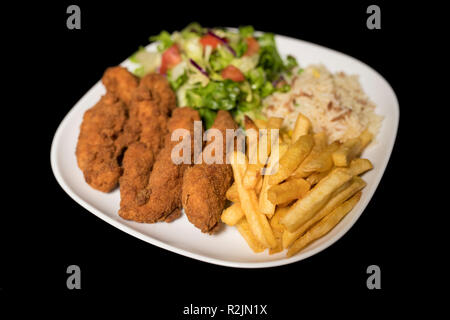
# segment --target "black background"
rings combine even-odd
[[[258,2],[228,1],[194,2],[179,4],[172,1],[142,3],[135,1],[114,4],[110,2],[94,5],[85,1],[62,2],[53,4],[23,5],[3,12],[3,16],[14,15],[15,19],[4,30],[16,49],[9,53],[14,74],[10,79],[16,84],[11,90],[15,116],[6,122],[6,134],[11,162],[18,167],[3,166],[14,178],[7,181],[9,202],[14,206],[4,208],[6,220],[2,226],[8,236],[3,242],[7,255],[2,262],[1,293],[6,296],[19,297],[26,295],[71,301],[111,296],[111,305],[124,307],[139,306],[150,314],[162,312],[170,318],[182,318],[182,308],[187,305],[268,304],[269,318],[315,310],[319,313],[330,311],[342,315],[347,314],[353,305],[364,306],[369,313],[382,312],[386,306],[398,305],[398,297],[408,293],[414,296],[418,286],[411,284],[411,276],[418,267],[408,258],[415,245],[403,233],[406,228],[403,216],[420,209],[418,204],[410,206],[415,194],[405,191],[412,185],[405,153],[413,146],[406,133],[413,128],[418,101],[410,98],[412,89],[410,80],[417,65],[415,59],[415,39],[425,31],[412,22],[419,18],[406,7],[396,7],[385,2],[326,3],[310,2]],[[239,269],[222,267],[194,260],[164,250],[137,239],[107,224],[78,205],[58,186],[50,167],[50,146],[54,133],[62,119],[83,94],[97,82],[106,68],[120,63],[141,45],[146,45],[149,37],[165,29],[171,32],[182,28],[194,20],[205,26],[226,26],[253,25],[256,30],[268,31],[310,41],[348,54],[370,65],[386,78],[397,94],[401,108],[401,119],[396,143],[386,172],[371,202],[353,228],[335,244],[317,255],[290,265],[265,269]],[[82,289],[70,291],[66,288],[66,267],[72,264],[80,265],[82,272]],[[382,290],[368,290],[366,286],[366,269],[371,263],[381,267]],[[366,25],[366,7],[374,3],[381,7],[381,30],[367,30]],[[77,3],[81,9],[81,30],[67,30],[66,25],[66,7]],[[14,36],[23,29],[20,39]],[[15,227],[9,227],[9,218]]]

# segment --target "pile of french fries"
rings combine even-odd
[[[374,167],[369,160],[358,157],[373,138],[372,134],[366,130],[358,137],[341,143],[335,142],[329,144],[325,133],[313,133],[310,119],[299,113],[294,129],[290,132],[280,131],[283,119],[273,117],[266,120],[253,120],[245,117],[245,129],[265,129],[266,138],[260,132],[257,140],[270,139],[270,130],[279,129],[278,152],[271,152],[272,143],[267,144],[267,157],[257,151],[263,144],[251,144],[246,149],[246,154],[236,151],[232,155],[231,160],[235,182],[227,191],[226,198],[234,203],[223,211],[221,219],[225,224],[236,227],[255,254],[269,248],[269,254],[278,253],[287,248],[287,257],[292,256],[334,228],[357,203],[366,184],[359,176]],[[258,154],[256,163],[248,163],[249,155]]]

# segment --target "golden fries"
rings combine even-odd
[[[366,183],[362,179],[358,177],[354,177],[349,185],[346,184],[338,189],[330,200],[313,218],[309,220],[299,228],[293,232],[285,231],[282,238],[283,248],[287,248],[300,236],[305,232],[312,226],[323,218],[346,200],[351,197],[366,186]]]
[[[257,181],[256,185],[255,186],[255,191],[257,195],[259,195],[261,191],[263,183],[263,179],[261,175],[259,175]]]
[[[361,142],[361,148],[358,153],[359,154],[362,152],[373,139],[373,134],[367,129],[363,131],[359,137],[359,138]]]
[[[243,182],[243,176],[240,162],[241,163],[246,163],[245,155],[239,152],[233,152],[231,164],[232,165],[234,177],[238,192],[241,206],[251,230],[254,235],[259,242],[266,247],[275,247],[277,244],[269,224],[265,215],[258,211],[257,198],[255,190],[250,190],[244,187]]]
[[[269,177],[269,184],[272,185],[278,184],[290,176],[291,174],[307,156],[311,150],[314,143],[312,135],[304,135],[292,144],[289,147],[284,156],[280,159],[278,171]]]
[[[282,125],[283,121],[283,118],[277,117],[270,117],[267,122],[267,127],[271,129],[280,129]]]
[[[350,171],[352,175],[356,176],[361,174],[367,171],[372,169],[373,167],[372,163],[367,159],[363,159],[359,158],[351,161],[349,168]]]
[[[236,185],[234,182],[231,187],[227,190],[226,195],[226,197],[229,201],[236,202],[234,203],[239,202],[239,197]]]
[[[340,167],[344,167],[348,166],[350,161],[360,152],[361,148],[361,140],[358,138],[353,138],[355,139],[350,139],[341,145],[339,147],[336,151],[333,152],[332,157],[335,166]]]
[[[269,179],[270,175],[266,174],[263,178],[263,182],[262,189],[259,196],[259,210],[270,217],[274,214],[275,210],[275,205],[271,202],[269,200],[267,196],[268,190],[270,187],[269,183]],[[275,152],[270,156],[266,170],[266,173],[271,173],[275,166],[279,164],[279,159],[284,155],[288,148],[287,144],[280,144],[279,149],[278,156]]]
[[[317,211],[323,207],[337,189],[352,178],[352,176],[347,170],[338,168],[333,170],[330,174],[321,181],[305,195],[305,197],[297,201],[291,208],[281,222],[290,232],[294,232],[298,228],[314,216]]]
[[[239,232],[246,241],[250,248],[256,253],[257,253],[261,252],[265,250],[265,247],[255,238],[245,217],[239,221],[236,226]]]
[[[336,141],[328,145],[328,138],[325,132],[313,133],[310,119],[299,113],[293,132],[283,127],[278,138],[279,145],[271,143],[271,130],[280,129],[283,123],[283,118],[270,117],[266,120],[251,120],[248,116],[244,118],[246,132],[259,132],[251,137],[247,135],[248,151],[248,160],[243,153],[237,152],[232,153],[232,165],[235,182],[226,192],[226,198],[234,203],[222,212],[221,219],[225,224],[236,227],[251,249],[257,253],[268,249],[269,254],[274,254],[287,249],[288,258],[297,253],[314,241],[329,232],[354,207],[361,197],[361,190],[367,185],[359,176],[374,167],[368,159],[357,158],[374,137],[367,129],[359,137],[347,140],[342,144]],[[256,163],[247,162],[252,156]]]
[[[323,132],[317,133],[313,135],[314,141],[314,145],[310,153],[294,172],[292,175],[299,178],[304,178],[310,175],[313,170],[314,172],[314,164],[320,161],[321,157],[326,159],[326,153],[324,156],[323,154],[328,147],[326,134]],[[333,146],[328,148],[334,148]],[[326,171],[325,169],[321,172]],[[330,156],[331,158],[331,153]]]
[[[274,254],[282,251],[283,250],[282,241],[282,236],[284,229],[284,227],[279,223],[279,219],[283,217],[286,213],[288,210],[288,208],[279,208],[271,219],[270,222],[275,238],[277,242],[277,246],[269,249],[269,254]]]
[[[331,169],[333,165],[332,155],[334,151],[338,149],[339,145],[336,141],[326,147],[323,151],[319,152],[313,157],[310,158],[306,161],[304,161],[294,174],[294,176],[299,177],[303,177],[307,176],[313,172],[322,172],[327,171]]]
[[[273,216],[270,221],[271,226],[274,232],[277,231],[281,233],[284,232],[285,228],[281,223],[280,225],[280,219],[284,217],[288,211],[290,209],[286,207],[287,208],[278,208]]]
[[[244,213],[241,208],[239,204],[240,203],[234,203],[234,204],[224,210],[223,211],[221,217],[221,221],[230,226],[234,226],[240,220],[244,217]]]
[[[268,191],[268,200],[274,204],[282,204],[297,199],[302,198],[309,190],[311,186],[309,182],[301,178],[292,178],[281,184],[272,186]]]
[[[301,136],[306,135],[308,134],[311,128],[311,123],[309,119],[305,116],[303,114],[299,113],[296,121],[292,135],[292,142],[294,142],[298,140]]]
[[[292,245],[287,252],[288,258],[298,252],[312,242],[326,234],[337,225],[337,224],[357,203],[360,199],[361,195],[361,191],[339,206],[315,225],[309,230]]]
[[[316,185],[319,182],[326,176],[330,173],[331,169],[330,171],[318,172],[316,172],[308,176],[306,179],[310,184],[312,186]]]
[[[268,127],[267,122],[266,120],[260,119],[255,119],[254,122],[257,126],[260,129],[264,129]]]

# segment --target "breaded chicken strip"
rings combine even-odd
[[[225,193],[231,185],[233,181],[233,174],[231,166],[226,163],[226,129],[235,129],[238,127],[229,113],[223,110],[219,111],[212,127],[221,131],[223,138],[223,164],[208,164],[204,162],[204,158],[202,164],[198,164],[186,170],[183,180],[182,193],[182,201],[185,212],[190,222],[203,232],[213,233],[220,222],[220,217],[226,203]]]
[[[107,93],[101,99],[95,106],[85,112],[81,126],[76,152],[78,165],[83,172],[86,182],[96,189],[105,192],[109,192],[116,186],[121,173],[121,169],[118,163],[118,158],[123,151],[116,141],[118,136],[122,134],[127,117],[126,107],[124,103],[113,94]]]
[[[120,98],[128,107],[131,103],[131,99],[134,89],[138,87],[139,82],[138,78],[131,73],[125,68],[120,66],[116,66],[114,67],[109,67],[105,72],[102,78],[102,81],[107,91],[114,94]]]
[[[96,189],[106,192],[111,191],[117,184],[121,172],[119,160],[130,140],[124,132],[127,125],[127,121],[129,112],[128,107],[129,100],[128,95],[138,86],[138,79],[124,68],[120,67],[113,67],[106,70],[102,80],[105,85],[107,92],[96,105],[85,113],[81,127],[76,152],[77,159],[79,167],[83,171],[86,182]]]
[[[138,89],[135,90],[130,107],[130,117],[125,129],[124,139],[128,141],[133,141],[125,152],[122,165],[123,169],[123,175],[120,179],[121,207],[120,211],[125,216],[136,207],[145,204],[148,198],[146,188],[156,157],[164,145],[164,140],[168,132],[167,125],[170,113],[176,106],[176,97],[167,80],[162,76],[158,74],[148,74],[141,79]]]
[[[142,189],[135,189],[136,201],[137,206],[122,206],[119,212],[120,216],[126,219],[139,222],[152,223],[164,220],[168,222],[173,220],[179,216],[181,212],[181,191],[183,176],[185,171],[189,164],[175,164],[172,160],[171,156],[173,147],[177,145],[180,141],[171,141],[171,134],[177,129],[184,129],[188,130],[192,150],[193,139],[194,121],[200,121],[200,117],[197,111],[187,107],[175,109],[168,123],[168,133],[165,138],[165,145],[158,155],[148,180],[148,184]],[[135,178],[142,178],[137,180],[136,186],[141,187],[145,184],[145,178],[135,173]],[[141,152],[137,149],[136,154]],[[142,161],[144,164],[147,159]]]

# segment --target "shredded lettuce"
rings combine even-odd
[[[285,67],[283,61],[280,56],[276,47],[274,35],[270,33],[266,33],[261,36],[257,39],[260,45],[260,57],[259,61],[258,66],[262,67],[266,72],[266,74],[268,81],[274,81],[284,71]]]
[[[236,108],[241,91],[239,88],[239,84],[230,80],[227,80],[219,82],[215,81],[210,81],[208,85],[204,87],[198,87],[187,91],[187,101],[190,106],[198,108],[205,107],[214,110],[230,110]]]
[[[134,70],[135,74],[142,76],[149,72],[154,72],[161,64],[161,57],[165,50],[176,43],[180,51],[182,61],[167,71],[167,78],[172,88],[176,93],[179,106],[190,106],[198,110],[207,128],[211,126],[218,110],[229,110],[238,122],[242,122],[244,114],[254,118],[261,118],[262,100],[275,92],[286,92],[290,90],[290,86],[284,81],[280,82],[282,78],[289,80],[293,73],[300,74],[302,70],[294,57],[290,56],[283,60],[277,49],[274,35],[270,33],[264,33],[256,35],[253,26],[240,26],[238,32],[220,28],[207,29],[194,22],[180,31],[170,33],[163,31],[158,35],[150,37],[150,41],[158,41],[158,52],[149,53],[142,47],[129,59],[139,66]],[[245,81],[237,82],[222,78],[222,72],[228,65],[233,65],[241,71],[245,77]],[[222,39],[216,47],[203,46],[200,40],[207,34],[209,30]],[[259,52],[250,56],[244,55],[247,50],[247,37],[255,37],[259,44]],[[192,58],[205,72],[201,72],[189,62]]]
[[[253,26],[242,26],[240,27],[239,28],[239,33],[240,33],[242,37],[248,37],[253,36],[254,30]]]
[[[209,63],[211,67],[212,70],[216,72],[222,70],[232,62],[234,57],[230,51],[228,50],[223,46],[219,45],[214,52],[212,52],[209,58]]]
[[[148,39],[152,42],[155,41],[159,41],[157,48],[159,52],[163,52],[164,51],[171,46],[172,46],[173,42],[173,41],[170,34],[166,31],[162,31],[159,35],[153,36],[152,36]]]
[[[181,62],[177,66],[167,72],[167,78],[173,90],[175,91],[181,87],[188,79],[187,70],[187,66],[185,61]]]
[[[256,54],[252,56],[245,56],[240,58],[236,58],[231,61],[230,63],[239,69],[244,73],[246,73],[254,69],[255,69],[258,64],[258,60],[259,58],[257,54]]]
[[[144,47],[140,47],[138,51],[132,55],[129,59],[132,62],[139,65],[133,72],[137,76],[141,77],[148,73],[153,72],[158,68],[161,63],[161,54],[157,52],[151,52],[147,51]]]

